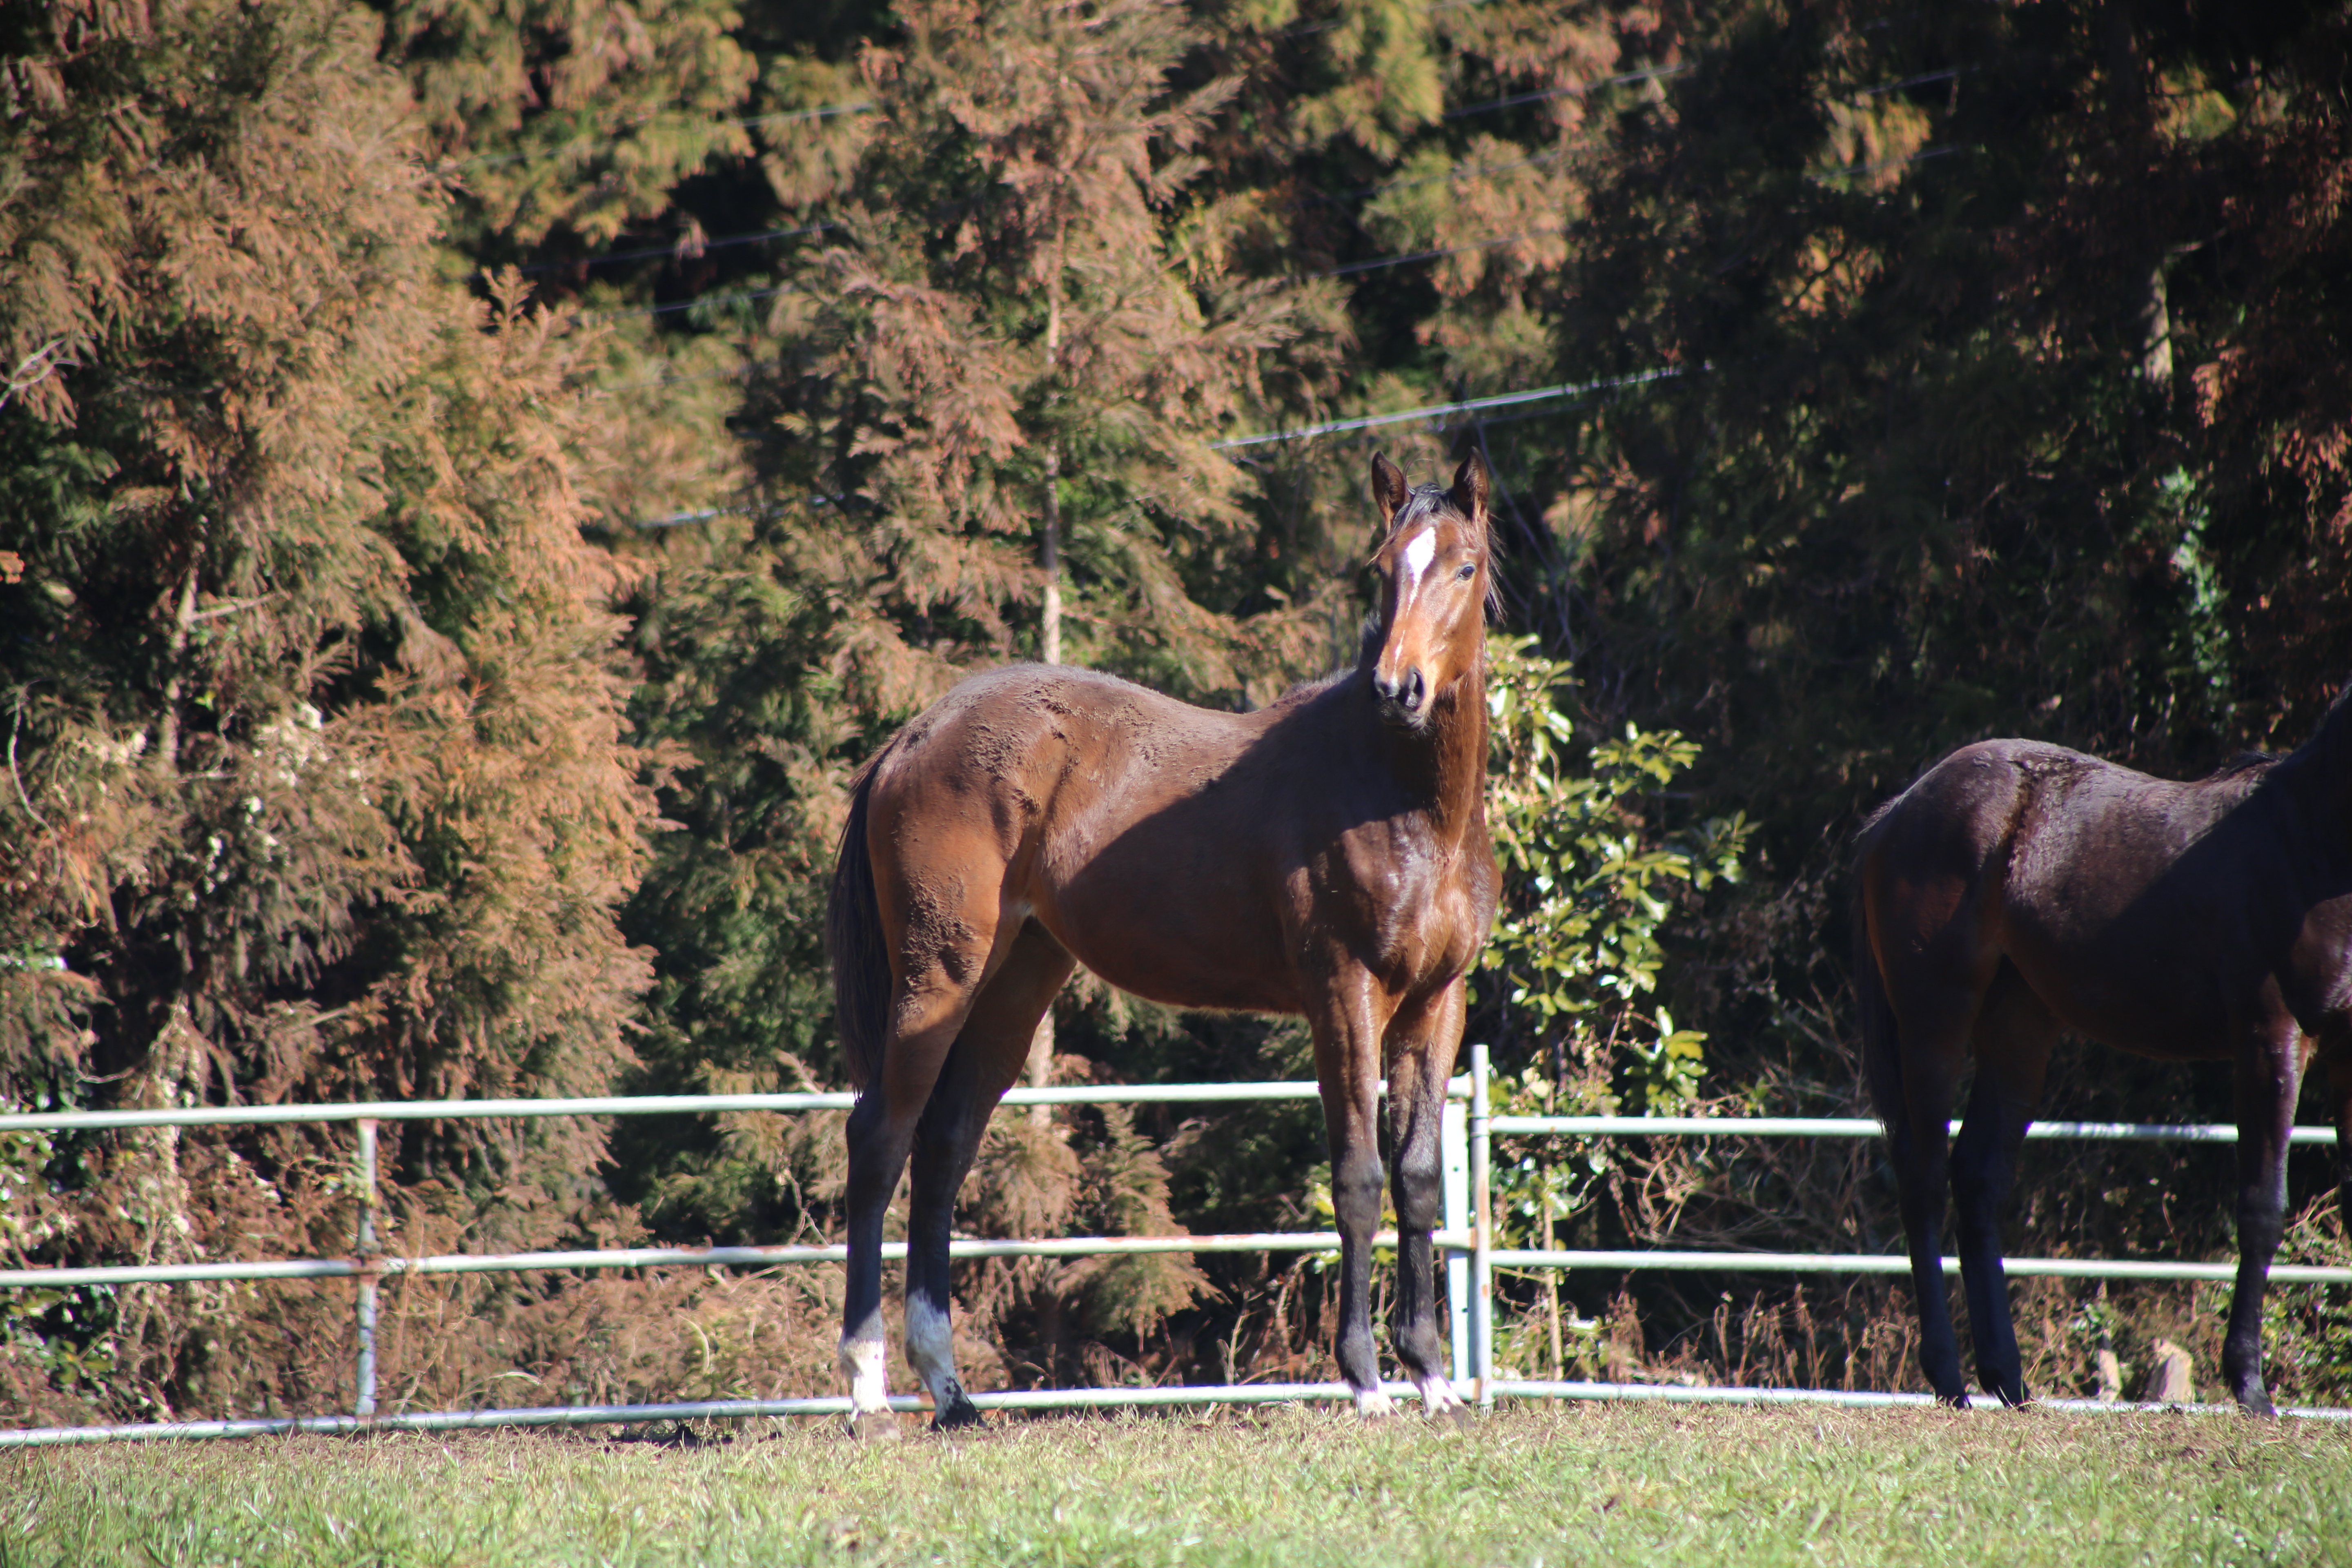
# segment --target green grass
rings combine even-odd
[[[108,1563],[656,1564],[684,1563],[1439,1564],[1687,1563],[2352,1563],[2352,1431],[2333,1424],[2258,1423],[2233,1416],[1570,1407],[1505,1411],[1456,1436],[1408,1418],[1368,1428],[1344,1415],[1303,1411],[1000,1423],[980,1436],[862,1448],[817,1426],[742,1427],[737,1443],[696,1450],[520,1433],[34,1451],[0,1457],[0,1568]]]

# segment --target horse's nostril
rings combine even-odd
[[[1371,684],[1376,697],[1383,703],[1394,705],[1409,714],[1420,712],[1426,700],[1427,684],[1419,668],[1408,668],[1396,677],[1374,673]]]

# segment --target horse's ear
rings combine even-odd
[[[1475,526],[1483,530],[1488,521],[1490,479],[1487,468],[1479,453],[1474,450],[1465,457],[1457,470],[1449,497],[1450,503]]]
[[[1396,514],[1408,499],[1409,489],[1403,473],[1383,452],[1374,456],[1371,467],[1371,489],[1373,498],[1381,510],[1383,527],[1392,523]]]

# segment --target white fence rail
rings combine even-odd
[[[0,1268],[0,1289],[342,1278],[354,1279],[357,1343],[352,1414],[0,1431],[0,1448],[91,1442],[390,1430],[440,1431],[504,1426],[573,1426],[728,1417],[823,1415],[848,1411],[845,1396],[380,1414],[375,1405],[378,1282],[387,1276],[649,1267],[772,1267],[843,1261],[841,1245],[637,1248],[405,1257],[382,1252],[376,1238],[377,1127],[390,1121],[845,1110],[856,1101],[848,1092],[547,1099],[0,1113],[0,1131],[355,1123],[357,1218],[351,1257],[160,1265]],[[1488,1164],[1493,1136],[1874,1138],[1880,1124],[1865,1119],[1728,1117],[1491,1116],[1487,1048],[1473,1046],[1470,1072],[1451,1081],[1443,1128],[1444,1223],[1433,1239],[1446,1258],[1454,1377],[1466,1396],[1486,1405],[1497,1396],[1751,1404],[1927,1405],[1927,1394],[1822,1390],[1706,1388],[1496,1378],[1493,1360],[1493,1271],[1495,1268],[1907,1275],[1905,1256],[1671,1250],[1511,1249],[1493,1247]],[[1336,1232],[1147,1237],[952,1241],[954,1258],[1337,1251]],[[1012,1391],[971,1395],[982,1409],[1152,1407],[1346,1399],[1344,1383]],[[1318,1100],[1314,1082],[1022,1088],[1005,1095],[1009,1105],[1232,1103]],[[2083,1279],[2230,1280],[2236,1270],[2230,1261],[2006,1258],[2010,1275]],[[2029,1138],[2234,1143],[2234,1126],[2037,1121]],[[2275,1265],[2270,1278],[2280,1283],[2352,1285],[2352,1268]],[[2333,1129],[2298,1126],[2293,1142],[2334,1145]],[[2058,1399],[2054,1408],[2112,1411],[2152,1407]],[[2297,1409],[2286,1414],[2352,1420],[2352,1410]],[[918,1397],[895,1398],[898,1409],[920,1409]],[[884,1257],[904,1258],[904,1243],[890,1243]]]

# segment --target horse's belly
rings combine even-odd
[[[1234,935],[1170,927],[1131,917],[1116,922],[1074,917],[1052,923],[1056,936],[1088,970],[1118,988],[1162,1005],[1196,1009],[1276,1013],[1297,1013],[1303,1008],[1293,966],[1279,961],[1283,943],[1277,930],[1234,941]]]
[[[2010,954],[2027,984],[2063,1028],[2114,1047],[2158,1059],[2197,1060],[2229,1057],[2235,1047],[2231,1019],[2252,1005],[2252,997],[2231,997],[2239,990],[2209,955],[2202,963],[2187,957],[2174,963],[2147,953],[2128,955],[2057,951]]]
[[[1038,917],[1088,970],[1121,989],[1167,1005],[1234,1011],[1297,1012],[1302,1005],[1275,901],[1234,868],[1240,858],[1167,855],[1147,868],[1115,855],[1100,856],[1060,887],[1045,890],[1035,905]]]

